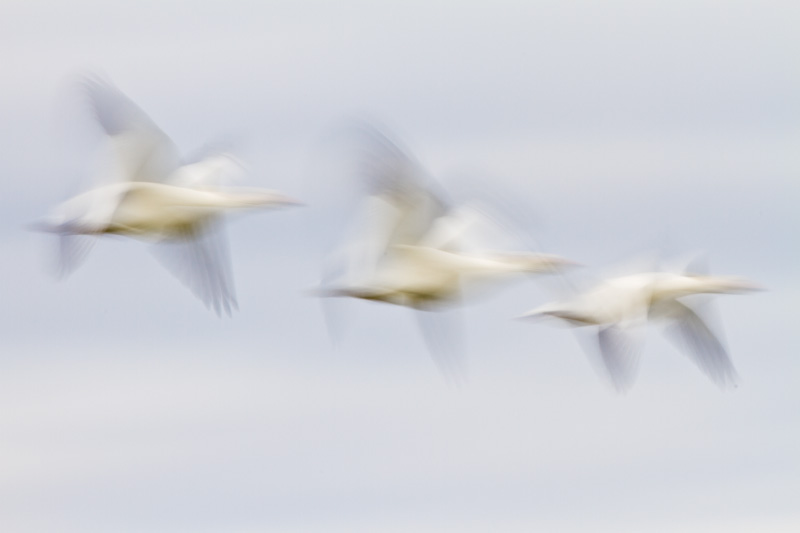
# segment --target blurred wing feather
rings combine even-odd
[[[366,141],[363,147],[360,169],[368,194],[373,197],[378,197],[394,207],[396,211],[393,223],[389,226],[384,240],[387,247],[397,244],[417,244],[430,229],[435,220],[448,212],[448,205],[439,187],[427,174],[418,162],[384,134],[372,128],[366,128],[365,133]]]
[[[600,353],[607,376],[612,384],[618,392],[625,392],[631,388],[634,383],[638,370],[640,355],[640,347],[638,339],[634,338],[633,334],[615,325],[600,328],[597,339]]]
[[[175,145],[165,133],[129,98],[109,82],[96,76],[85,78],[84,83],[92,111],[98,123],[110,139],[115,167],[114,172],[120,180],[163,182],[180,166],[180,159]]]
[[[683,348],[688,356],[709,379],[722,388],[736,385],[738,379],[736,371],[724,346],[698,314],[683,303],[675,301],[670,303],[670,309],[675,322],[666,329],[668,334],[674,342]]]
[[[154,249],[157,257],[164,266],[190,289],[208,308],[212,308],[219,316],[223,313],[230,315],[232,311],[238,308],[233,283],[227,241],[224,234],[222,222],[216,222],[212,226],[187,234],[183,238],[167,240],[157,244]]]
[[[94,236],[81,235],[77,235],[66,233],[59,234],[58,259],[56,267],[56,276],[60,279],[67,277],[79,267],[85,260],[96,240]]]
[[[461,334],[459,326],[459,317],[454,311],[440,312],[415,310],[414,313],[430,354],[440,371],[447,380],[457,385],[461,385],[465,382],[467,374],[467,366],[461,340]]]

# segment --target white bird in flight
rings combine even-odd
[[[696,310],[681,298],[701,294],[740,293],[760,289],[755,283],[739,277],[661,272],[648,272],[607,279],[592,289],[567,300],[548,303],[523,314],[520,318],[543,317],[556,317],[575,327],[598,326],[597,341],[604,368],[614,387],[621,392],[628,390],[635,380],[641,349],[643,328],[651,319],[670,322],[668,331],[674,335],[692,360],[707,377],[722,388],[736,385],[737,374],[725,348]]]
[[[231,210],[288,206],[298,204],[293,199],[272,190],[221,187],[222,179],[240,167],[235,158],[226,153],[212,153],[197,161],[182,164],[176,147],[166,134],[130,99],[107,81],[95,76],[85,78],[84,83],[95,118],[106,134],[111,154],[111,167],[99,178],[102,184],[59,205],[33,228],[59,235],[60,275],[66,275],[78,266],[93,242],[89,237],[109,234],[126,236],[163,244],[161,258],[166,266],[177,276],[209,307],[219,314],[223,311],[229,314],[236,303],[231,277],[226,241],[222,233],[223,215]]]
[[[524,252],[500,252],[491,244],[477,242],[480,231],[492,225],[488,216],[472,206],[451,207],[437,186],[417,162],[381,133],[369,130],[370,140],[362,169],[368,190],[357,224],[360,235],[338,250],[328,263],[328,271],[317,294],[328,297],[351,297],[388,303],[413,308],[435,361],[447,376],[458,379],[463,370],[462,357],[442,328],[446,326],[440,313],[436,319],[428,312],[461,304],[467,291],[494,285],[515,275],[556,271],[572,263],[558,256]]]

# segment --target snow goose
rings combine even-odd
[[[694,309],[681,298],[702,294],[740,293],[760,289],[752,282],[739,277],[663,272],[647,272],[630,275],[608,278],[589,290],[569,299],[548,303],[526,313],[520,318],[555,317],[575,327],[597,326],[597,344],[605,372],[613,385],[620,392],[628,391],[635,379],[642,345],[643,328],[651,319],[669,323],[668,331],[702,372],[721,388],[736,385],[737,374],[724,346],[701,316],[698,309]]]
[[[446,376],[458,380],[463,372],[463,358],[445,332],[453,327],[444,324],[448,319],[441,314],[427,312],[455,308],[476,289],[493,287],[511,277],[526,273],[555,272],[571,263],[559,256],[524,252],[502,252],[492,249],[491,244],[474,242],[478,227],[492,226],[492,220],[473,205],[452,206],[436,183],[428,176],[419,163],[383,134],[369,128],[367,146],[361,169],[367,191],[356,220],[356,236],[335,252],[329,259],[321,288],[315,293],[328,297],[351,297],[410,307],[414,310],[434,360]],[[338,318],[329,310],[328,314],[329,325]]]
[[[37,229],[58,235],[60,256],[59,274],[63,276],[76,269],[94,241],[89,237],[111,234],[137,238],[162,244],[159,256],[167,267],[199,297],[207,307],[230,314],[236,303],[230,272],[227,247],[223,232],[223,214],[236,210],[288,206],[298,203],[284,195],[270,190],[221,187],[224,177],[239,168],[238,160],[226,153],[211,153],[196,161],[183,163],[173,142],[135,103],[109,82],[93,75],[83,81],[91,108],[106,137],[110,153],[110,166],[100,178],[101,184],[59,205],[44,219],[33,225]]]

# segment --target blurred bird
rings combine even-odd
[[[518,274],[553,272],[571,263],[558,256],[524,252],[500,252],[475,237],[492,222],[487,215],[472,205],[451,206],[439,188],[416,161],[380,132],[368,128],[368,139],[361,169],[367,190],[357,224],[359,236],[338,250],[330,259],[318,295],[328,297],[351,297],[400,305],[414,309],[434,360],[447,377],[458,379],[463,371],[463,359],[450,338],[446,338],[444,319],[424,312],[457,306],[463,301],[466,291],[490,286]],[[329,323],[337,318],[329,313]]]
[[[620,392],[627,391],[634,384],[641,350],[643,328],[650,319],[670,322],[668,331],[682,346],[692,360],[706,376],[721,388],[737,385],[737,374],[725,348],[696,309],[680,299],[688,296],[702,294],[741,293],[760,289],[755,283],[739,277],[683,273],[649,272],[606,279],[592,289],[567,300],[548,303],[524,314],[519,318],[552,317],[560,319],[575,327],[598,326],[597,342],[604,369],[613,386]]]
[[[49,216],[34,224],[32,228],[59,235],[59,275],[63,277],[79,266],[94,240],[87,237],[110,234],[126,236],[161,243],[161,260],[209,308],[230,314],[236,303],[231,277],[226,240],[223,234],[223,214],[233,210],[289,206],[298,202],[277,192],[268,190],[222,187],[225,178],[242,168],[236,158],[226,152],[212,152],[195,161],[181,162],[175,144],[136,104],[109,82],[97,76],[89,76],[82,81],[94,116],[106,135],[111,154],[111,167],[100,178],[100,185],[65,202],[54,209]]]

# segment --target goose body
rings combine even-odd
[[[486,288],[515,275],[555,270],[568,263],[555,256],[547,256],[543,254],[533,254],[529,257],[519,257],[485,254],[463,253],[424,246],[404,245],[395,245],[388,251],[380,267],[374,271],[374,278],[361,283],[355,283],[349,288],[340,289],[340,295],[380,301],[425,310],[460,303],[463,292],[479,287]]]
[[[124,182],[99,187],[72,198],[54,210],[53,215],[43,222],[52,232],[89,235],[114,234],[155,240],[179,237],[199,230],[206,224],[223,215],[226,211],[262,207],[272,207],[291,204],[292,200],[277,193],[264,190],[232,190],[198,189],[155,182]]]

